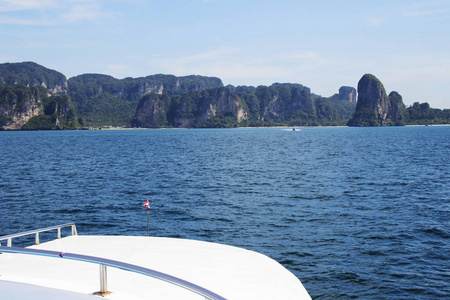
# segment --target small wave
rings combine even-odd
[[[369,250],[362,253],[372,256],[386,256],[386,254],[381,251],[375,250]]]
[[[232,220],[224,218],[214,218],[213,221],[223,222],[228,223],[232,222]]]
[[[386,236],[376,235],[375,235],[368,236],[368,239],[375,240],[379,240],[394,239],[397,237],[393,236]],[[406,236],[409,238],[413,238],[412,237],[408,235],[403,235]]]
[[[423,232],[430,234],[436,235],[443,238],[447,239],[450,238],[450,234],[447,232],[441,229],[434,227],[433,228],[429,228],[421,230]]]
[[[298,261],[297,261],[290,259],[285,259],[287,258],[280,260],[279,263],[286,266],[290,266],[298,264]]]
[[[185,212],[184,211],[176,210],[163,210],[161,213],[169,215],[177,216],[178,215],[185,215]]]
[[[56,210],[55,213],[68,213],[70,214],[81,213],[85,211],[82,209],[58,209],[60,210]]]
[[[315,255],[305,252],[288,252],[283,255],[288,256],[305,257],[311,257]]]
[[[336,274],[336,278],[340,279],[341,280],[353,282],[359,282],[363,281],[358,274],[351,272],[343,272]]]

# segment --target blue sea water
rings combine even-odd
[[[80,234],[115,235],[147,235],[147,215],[142,203],[150,197],[150,235],[203,240],[233,245],[261,252],[277,260],[297,276],[314,299],[450,299],[450,126],[354,128],[304,128],[294,132],[276,128],[252,129],[222,129],[0,132],[0,235],[4,235],[74,221]]]

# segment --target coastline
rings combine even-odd
[[[174,129],[178,130],[199,129],[252,129],[275,128],[285,129],[294,128],[340,128],[347,127],[349,128],[354,126],[339,125],[335,126],[270,126],[248,127],[249,126],[241,127],[233,127],[221,128],[217,127],[205,128],[198,128],[178,127],[162,128],[126,127],[94,127],[67,129],[62,130],[73,130],[77,131],[90,130],[94,131],[97,130],[165,130]],[[368,126],[371,127],[411,127],[446,126],[450,126],[450,124],[430,124],[426,125],[422,124],[417,124],[415,125],[393,126]],[[59,131],[55,129],[28,130],[18,129],[16,130],[0,130],[1,131]],[[359,128],[364,128],[363,126]]]
[[[138,127],[140,128],[134,127],[108,127],[90,128],[87,130],[158,130],[179,129],[179,130],[186,129],[238,129],[243,128],[250,129],[255,128],[253,129],[270,128],[281,128],[279,129],[288,128],[332,128],[351,127],[353,126],[338,125],[336,126],[270,126],[248,127],[244,127],[222,128],[194,128],[182,127],[160,128],[150,128]],[[419,127],[440,126],[450,126],[450,124],[430,124],[426,125],[422,124],[414,124],[416,125],[394,126],[372,126],[375,127]]]

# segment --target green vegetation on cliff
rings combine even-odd
[[[76,107],[78,113],[85,119],[87,124],[97,126],[130,126],[139,103],[144,96],[152,93],[159,94],[163,93],[172,96],[182,95],[190,91],[203,90],[223,85],[220,79],[214,77],[196,76],[194,75],[181,77],[177,77],[173,75],[153,75],[145,77],[135,78],[127,78],[120,80],[107,75],[95,74],[86,74],[73,77],[68,80],[69,94]]]
[[[140,97],[133,94],[128,97],[124,94],[124,83],[121,81],[110,76],[95,74],[87,74],[74,77],[68,80],[69,94],[76,108],[78,114],[83,117],[87,125],[94,126],[123,126],[129,124],[135,112]]]
[[[412,125],[445,124],[450,124],[450,109],[437,109],[431,108],[427,102],[423,103],[415,102],[414,104],[406,109],[405,123],[408,125]]]
[[[7,84],[0,84],[0,105],[3,107],[10,107],[14,113],[24,112],[26,109],[26,105],[29,100],[33,98],[38,99],[42,98],[43,102],[48,98],[47,95],[46,89],[40,86],[36,87],[28,87],[22,84],[11,85]]]
[[[245,126],[267,126],[284,125],[295,126],[344,125],[354,111],[355,104],[345,100],[331,100],[327,98],[314,96],[310,91],[310,89],[299,84],[284,84],[276,83],[270,86],[258,86],[255,90],[247,88],[243,89],[236,88],[237,94],[245,103],[249,110],[249,118]]]
[[[3,83],[11,85],[20,84],[31,87],[37,86],[42,86],[51,91],[50,94],[62,94],[67,92],[66,77],[61,73],[44,67],[33,62],[25,62],[21,63],[8,63],[0,64],[0,83]]]
[[[42,130],[65,129],[73,129],[78,128],[81,126],[77,118],[74,106],[70,99],[67,95],[62,95],[58,96],[52,96],[45,98],[43,102],[43,106],[44,114],[32,117],[27,123],[23,125],[22,129],[27,130]]]
[[[16,129],[33,130],[70,129],[72,129],[80,126],[76,114],[74,106],[67,95],[51,96],[47,96],[47,91],[43,86],[30,87],[20,84],[12,85],[0,84],[0,128],[7,127],[13,118],[20,120],[23,125]]]
[[[360,80],[358,84],[358,100],[355,112],[352,118],[346,123],[350,126],[400,126],[409,125],[432,124],[450,124],[450,110],[446,109],[442,110],[438,109],[433,109],[426,103],[420,104],[417,102],[408,108],[404,105],[402,97],[400,94],[394,91],[387,96],[383,84],[373,75],[369,74],[365,74]]]
[[[197,128],[232,128],[239,127],[240,125],[237,121],[237,120],[233,115],[229,114],[224,114],[226,115],[217,116],[213,117],[206,121],[200,124],[195,126]]]
[[[193,75],[181,77],[160,74],[137,78],[117,79],[107,75],[95,74],[84,74],[66,80],[63,74],[31,62],[0,64],[0,128],[8,130],[27,129],[64,129],[97,126],[149,127],[153,128],[170,127],[228,127],[251,126],[330,126],[334,125],[371,126],[450,123],[449,110],[431,109],[427,103],[421,104],[417,103],[407,108],[403,103],[402,97],[394,91],[387,96],[382,83],[373,75],[365,74],[358,84],[358,103],[355,102],[356,89],[345,85],[339,89],[339,93],[327,98],[312,94],[309,88],[300,84],[284,83],[275,83],[269,86],[224,86],[219,78]]]

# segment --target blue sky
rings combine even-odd
[[[450,0],[389,0],[344,0],[340,1],[324,0],[297,1],[289,0],[267,1],[237,0],[0,0],[0,63],[32,61],[61,72],[68,78],[85,73],[98,73],[111,75],[117,78],[145,76],[155,74],[173,74],[179,76],[194,74],[220,77],[225,84],[242,85],[269,85],[275,82],[301,83],[311,88],[312,92],[324,96],[331,96],[343,85],[357,87],[358,80],[366,73],[371,73],[382,81],[388,93],[394,90],[401,94],[406,105],[416,102],[428,102],[434,108],[450,108]]]

